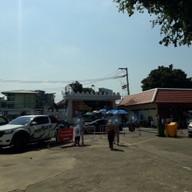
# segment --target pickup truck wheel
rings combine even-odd
[[[28,141],[25,135],[19,135],[15,137],[13,141],[13,147],[16,152],[24,152],[25,151],[27,147]]]

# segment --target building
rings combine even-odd
[[[14,118],[20,115],[27,114],[52,114],[56,116],[61,120],[65,120],[69,122],[69,123],[73,123],[73,120],[77,114],[81,113],[82,114],[85,112],[103,108],[107,109],[111,109],[116,107],[116,100],[119,100],[121,98],[119,93],[115,93],[111,90],[105,89],[101,89],[103,90],[97,92],[75,93],[71,91],[65,92],[63,100],[55,104],[54,99],[54,93],[46,93],[40,90],[17,90],[2,92],[0,99],[0,114],[5,116],[10,119]]]
[[[186,128],[189,118],[189,114],[192,109],[192,89],[169,88],[154,88],[156,89],[151,89],[137,94],[129,95],[123,98],[120,102],[118,106],[119,108],[123,108],[129,111],[128,115],[128,119],[131,123],[134,121],[145,126],[153,126],[157,127],[159,122],[168,123],[175,120],[178,124],[184,128]]]
[[[114,92],[112,90],[104,88],[99,88],[99,92],[103,94],[112,94]]]
[[[35,91],[29,90],[15,90],[11,91],[6,91],[1,93],[5,96],[3,98],[1,94],[0,105],[0,114],[4,115],[10,118],[10,119],[22,114],[40,114],[42,113],[49,108],[49,107],[54,105],[54,93],[45,93],[44,91],[40,90],[33,90]]]
[[[67,92],[65,93],[63,101],[58,103],[58,107],[61,108],[59,105],[62,104],[63,108],[65,111],[65,116],[64,118],[67,122],[72,123],[73,123],[74,118],[80,113],[84,113],[87,111],[93,111],[93,110],[105,108],[106,109],[111,109],[116,107],[116,100],[118,100],[121,98],[119,93],[115,93],[112,91],[107,90],[107,92],[102,89],[102,92],[88,92],[84,93],[83,91],[82,93],[76,92],[78,93],[72,92]]]

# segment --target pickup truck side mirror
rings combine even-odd
[[[29,124],[33,126],[38,124],[37,123],[36,121],[35,121],[33,121]]]

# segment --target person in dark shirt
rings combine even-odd
[[[113,125],[111,121],[109,121],[106,126],[106,132],[108,136],[109,147],[112,151],[113,149],[113,145],[115,134],[115,126]]]

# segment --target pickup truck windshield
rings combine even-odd
[[[19,117],[9,122],[9,124],[16,125],[24,125],[28,124],[31,119],[31,117]]]

